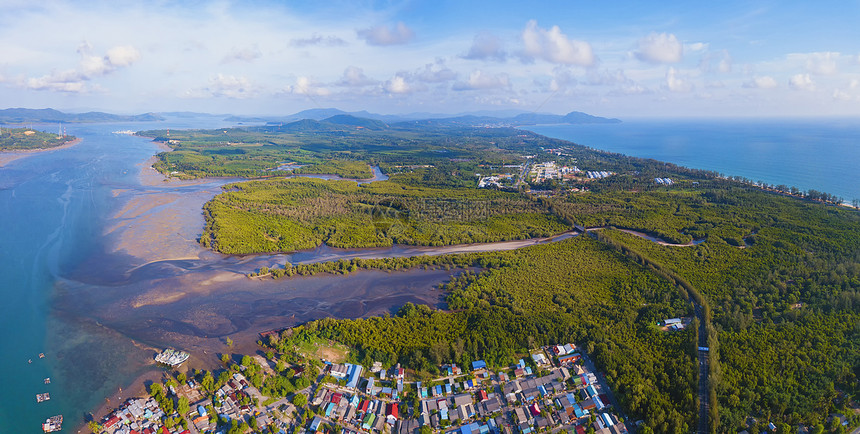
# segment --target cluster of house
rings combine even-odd
[[[481,177],[478,182],[478,188],[487,188],[491,186],[494,186],[498,188],[502,188],[501,181],[503,179],[510,178],[513,176],[510,174],[503,174],[499,175],[495,175],[491,176]]]
[[[182,428],[170,430],[163,426],[162,419],[165,415],[153,397],[137,398],[128,399],[114,411],[105,417],[101,422],[103,432],[110,434],[131,434],[135,433],[142,434],[166,434],[168,433],[175,434],[184,432]]]
[[[535,183],[539,183],[553,179],[560,179],[581,172],[579,168],[575,166],[572,167],[564,166],[559,167],[553,160],[552,162],[537,163],[532,166],[530,173],[530,177]]]
[[[530,356],[534,363],[528,365],[522,359],[508,370],[491,372],[484,361],[472,362],[472,371],[465,373],[455,364],[442,365],[442,375],[429,385],[416,381],[417,404],[410,412],[408,403],[397,400],[403,396],[403,370],[399,365],[386,372],[378,365],[372,368],[373,375],[363,380],[359,379],[362,369],[359,365],[331,365],[329,372],[332,376],[347,381],[346,387],[328,384],[318,390],[311,404],[317,408],[315,417],[308,426],[309,432],[331,432],[337,426],[336,434],[345,434],[373,432],[396,434],[414,434],[423,426],[448,434],[530,433],[538,430],[561,428],[573,430],[583,434],[592,426],[597,434],[616,434],[628,432],[625,426],[611,410],[605,386],[599,383],[597,376],[583,366],[582,357],[571,344],[546,347]]]
[[[336,382],[320,382],[309,403],[314,415],[304,427],[313,433],[346,434],[371,433],[398,434],[417,434],[420,428],[426,426],[438,433],[455,434],[515,434],[560,428],[584,434],[591,426],[597,434],[618,434],[627,432],[625,425],[611,410],[607,386],[598,381],[598,377],[587,369],[582,356],[572,344],[543,347],[532,354],[528,365],[524,358],[510,368],[492,372],[484,361],[472,362],[471,370],[466,371],[455,364],[443,365],[439,377],[430,382],[405,383],[405,371],[399,364],[387,370],[377,363],[369,370],[358,364],[328,364],[325,370]],[[167,387],[170,394],[188,399],[191,404],[186,418],[191,431],[180,428],[169,430],[163,426],[164,415],[154,398],[131,399],[103,420],[104,432],[111,434],[179,434],[193,432],[206,433],[215,431],[214,416],[250,422],[253,417],[258,427],[274,427],[272,432],[283,433],[293,432],[292,418],[281,414],[288,404],[282,399],[261,408],[255,404],[267,399],[240,373],[235,373],[209,400],[203,396],[198,385],[191,381],[177,388]]]
[[[655,178],[654,180],[656,184],[663,185],[673,185],[674,183],[672,179],[670,178]]]
[[[600,179],[608,177],[614,174],[614,172],[606,171],[587,171],[586,174],[587,178],[592,179]]]
[[[191,402],[186,419],[189,424],[188,430],[179,426],[169,430],[163,423],[165,415],[153,397],[131,399],[103,419],[101,424],[103,433],[112,434],[189,434],[193,431],[199,433],[208,433],[215,432],[217,416],[239,421],[249,421],[253,417],[258,427],[274,426],[277,432],[284,433],[289,432],[289,419],[283,419],[281,414],[273,411],[282,400],[265,408],[258,407],[252,402],[252,397],[262,397],[259,391],[240,373],[234,373],[232,377],[220,388],[215,393],[214,401],[204,397],[200,390],[199,385],[192,381],[178,387],[168,386],[167,391],[177,398],[184,397]]]

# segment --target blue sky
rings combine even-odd
[[[93,109],[125,113],[184,110],[244,114],[285,114],[309,108],[332,107],[388,113],[433,112],[456,113],[475,110],[517,110],[563,113],[575,110],[613,117],[804,116],[859,116],[860,107],[860,1],[829,2],[782,1],[704,2],[464,1],[347,2],[335,1],[199,1],[195,2],[53,1],[0,0],[0,104],[4,107],[56,108],[73,111]]]

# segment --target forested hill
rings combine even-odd
[[[75,140],[75,137],[69,136],[60,136],[53,134],[27,128],[3,128],[0,132],[0,151],[8,151],[29,150],[53,148]]]
[[[40,123],[83,123],[106,122],[122,122],[155,121],[164,120],[161,116],[153,113],[149,113],[138,115],[118,115],[100,112],[72,113],[66,113],[49,108],[41,109],[13,108],[0,110],[0,123],[13,124]]]

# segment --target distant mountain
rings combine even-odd
[[[599,117],[576,111],[563,115],[559,115],[544,113],[535,113],[512,110],[483,111],[462,113],[457,115],[451,115],[428,113],[416,113],[396,115],[384,115],[372,113],[366,111],[348,112],[333,108],[322,108],[305,110],[288,116],[260,117],[252,117],[232,116],[225,119],[232,122],[264,122],[270,125],[289,123],[303,119],[310,119],[320,121],[326,120],[336,116],[347,115],[356,118],[370,119],[380,121],[388,124],[403,123],[415,125],[422,125],[481,126],[489,125],[504,126],[518,126],[542,124],[575,124],[598,123],[617,123],[622,121],[617,119]]]
[[[100,112],[74,113],[66,113],[51,109],[38,109],[10,108],[0,110],[0,122],[10,124],[33,123],[52,123],[56,122],[75,123],[118,122],[155,121],[164,120],[161,116],[151,113],[129,116],[112,114]]]
[[[196,112],[186,111],[178,111],[176,112],[158,112],[157,115],[174,117],[181,118],[186,118],[209,117],[215,117],[228,116],[223,114],[216,114]]]
[[[358,117],[346,114],[340,114],[325,119],[322,121],[328,123],[360,127],[372,130],[383,130],[388,128],[387,124],[378,120]]]

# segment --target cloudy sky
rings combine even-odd
[[[0,108],[13,107],[101,110],[125,113],[184,110],[248,114],[286,114],[309,108],[332,107],[388,113],[433,112],[456,113],[474,110],[517,110],[564,113],[575,110],[606,116],[860,116],[860,4],[857,0],[825,1],[726,1],[722,2],[560,1],[303,1],[59,1],[0,0]]]

